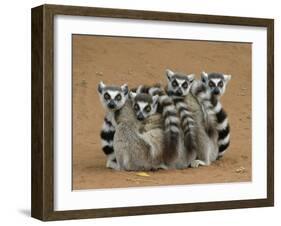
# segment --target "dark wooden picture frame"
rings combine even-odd
[[[267,19],[236,17],[203,15],[130,10],[97,8],[51,5],[43,5],[32,9],[32,171],[32,190],[31,211],[32,217],[45,221],[54,220],[75,219],[105,217],[168,213],[194,211],[228,209],[257,207],[274,206],[274,19]],[[204,202],[205,203],[187,203],[163,205],[114,208],[91,209],[83,210],[59,211],[54,211],[54,164],[53,159],[54,155],[53,151],[54,107],[53,103],[54,87],[53,69],[54,67],[54,15],[90,16],[101,17],[167,21],[188,22],[214,24],[235,25],[246,26],[265,27],[267,30],[267,198],[263,199],[255,199],[232,201]]]

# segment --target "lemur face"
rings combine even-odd
[[[113,111],[118,110],[123,107],[125,103],[128,98],[128,86],[125,84],[120,87],[116,86],[108,86],[106,85],[102,82],[100,82],[98,86],[98,94],[99,92],[101,102],[106,109]]]
[[[194,74],[187,75],[174,72],[168,69],[167,71],[166,69],[166,74],[168,81],[168,94],[171,95],[180,97],[182,96],[186,96],[189,92],[191,85],[194,79]]]
[[[141,93],[139,94],[132,92],[130,92],[130,97],[132,101],[132,106],[135,113],[137,119],[141,121],[156,113],[158,104],[158,95],[152,96],[148,94]]]
[[[226,87],[227,84],[230,80],[231,79],[231,75],[221,74],[223,73],[210,73],[208,74],[204,72],[202,72],[201,78],[203,83],[205,83],[206,87],[208,87],[213,95],[218,96],[220,96],[224,94]]]

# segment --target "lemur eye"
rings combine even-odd
[[[223,82],[221,80],[218,84],[218,85],[221,89],[223,86]]]
[[[183,88],[186,89],[188,88],[188,83],[186,82],[185,81],[182,85]]]
[[[172,83],[172,85],[174,88],[178,86],[178,83],[174,80]]]
[[[122,98],[120,94],[118,94],[115,98],[115,100],[120,101],[121,99]]]
[[[145,110],[148,114],[151,110],[151,107],[149,105],[145,107]]]
[[[137,111],[139,111],[139,107],[138,104],[135,104],[134,106],[134,110]]]
[[[110,98],[110,95],[107,93],[104,94],[104,99],[107,100],[111,99]]]
[[[209,83],[209,87],[211,88],[215,87],[215,85],[211,80]]]

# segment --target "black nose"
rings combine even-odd
[[[215,95],[219,95],[220,93],[220,92],[219,88],[216,87],[213,91],[214,96]]]
[[[141,113],[140,112],[137,116],[137,119],[141,121],[144,120],[144,115]]]
[[[181,96],[183,93],[181,89],[179,89],[176,91],[176,95]]]
[[[108,106],[110,109],[114,109],[116,106],[116,105],[112,99],[108,104]]]

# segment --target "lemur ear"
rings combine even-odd
[[[201,75],[201,79],[203,83],[207,83],[208,79],[208,74],[204,71],[202,71]]]
[[[98,84],[98,92],[101,94],[103,90],[106,86],[102,81]]]
[[[175,74],[172,70],[168,69],[166,69],[166,75],[168,80],[170,81],[174,75]]]
[[[137,95],[138,94],[132,91],[130,91],[129,94],[129,98],[132,100],[134,100]]]
[[[127,95],[129,91],[128,86],[129,85],[125,84],[121,86],[121,90],[122,90],[125,96]]]
[[[143,89],[143,85],[139,85],[137,88],[136,93],[139,94],[140,94],[142,89]]]
[[[187,75],[189,82],[192,83],[194,79],[195,75],[194,74],[190,74],[188,75]]]
[[[227,84],[230,80],[231,78],[231,75],[226,74],[222,75],[224,76],[224,79]]]
[[[152,95],[153,106],[157,105],[158,103],[159,96],[158,95],[154,95],[153,97]]]

